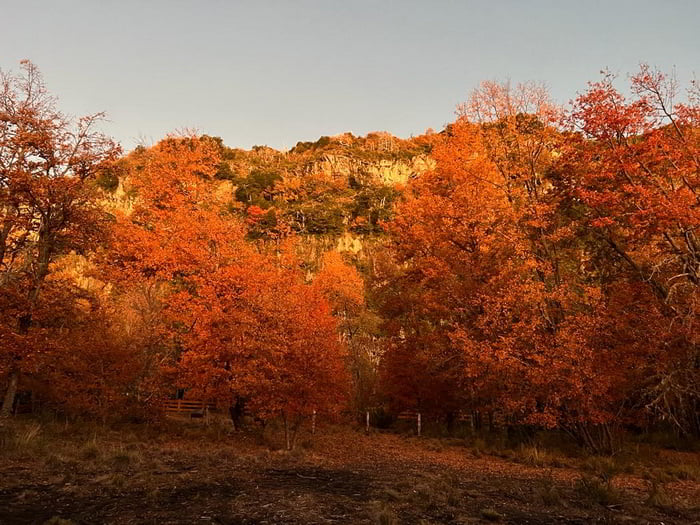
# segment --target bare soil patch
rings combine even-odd
[[[187,424],[162,428],[109,430],[42,427],[36,438],[0,454],[0,524],[145,524],[382,523],[519,523],[542,524],[565,523],[700,523],[700,481],[693,479],[675,479],[656,484],[635,474],[618,474],[608,484],[580,466],[538,466],[476,451],[458,442],[414,439],[390,434],[365,435],[350,429],[325,428],[315,436],[302,436],[302,447],[291,453],[280,451],[273,430],[270,438]],[[696,455],[684,459],[695,462]]]

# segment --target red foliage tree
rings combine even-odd
[[[628,101],[614,86],[613,77],[607,74],[576,99],[571,116],[571,125],[581,133],[572,136],[563,152],[561,171],[570,177],[572,197],[585,205],[581,222],[608,251],[598,250],[607,257],[610,276],[647,287],[656,299],[649,302],[648,310],[662,312],[667,321],[657,323],[658,329],[667,336],[657,342],[664,355],[650,375],[656,379],[649,386],[645,402],[671,421],[682,432],[700,434],[699,410],[700,406],[700,350],[697,326],[700,277],[700,253],[697,232],[700,222],[700,94],[696,83],[689,90],[687,102],[677,104],[678,86],[674,79],[643,65],[638,74],[631,77],[632,98]],[[623,322],[629,314],[622,310],[611,314]]]
[[[35,314],[40,307],[40,297],[53,262],[60,255],[73,250],[84,252],[90,249],[100,237],[105,215],[99,204],[95,179],[100,169],[115,159],[120,149],[107,137],[94,129],[104,116],[100,113],[74,120],[61,113],[46,89],[38,69],[30,61],[22,61],[20,74],[0,73],[0,289],[2,293],[2,321],[0,325],[0,359],[7,371],[7,387],[0,415],[7,416],[10,412],[21,373],[30,356],[38,347],[31,330]]]
[[[246,399],[251,407],[262,416],[284,414],[285,420],[297,422],[312,409],[335,411],[344,392],[344,348],[338,340],[334,321],[325,300],[315,289],[300,282],[300,277],[284,255],[267,257],[245,241],[245,227],[226,210],[225,202],[218,198],[213,177],[219,164],[216,149],[211,141],[193,136],[168,138],[140,155],[140,168],[130,172],[128,183],[137,195],[131,212],[118,214],[108,259],[111,277],[127,287],[161,288],[164,303],[162,333],[179,362],[182,381],[200,396],[234,406],[239,399]]]

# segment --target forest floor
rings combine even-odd
[[[280,451],[281,432],[268,428],[265,438],[255,433],[232,433],[224,426],[189,422],[110,429],[21,420],[12,422],[13,435],[7,434],[0,449],[0,524],[150,524],[359,523],[388,525],[402,523],[570,523],[700,523],[700,456],[696,453],[639,449],[629,459],[567,456],[535,447],[490,450],[485,440],[419,438],[389,433],[365,434],[356,428],[322,427],[316,435],[300,434],[297,448],[291,452]]]

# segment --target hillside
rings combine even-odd
[[[230,209],[247,219],[250,239],[273,240],[295,233],[303,239],[299,247],[302,257],[312,268],[316,267],[321,254],[332,249],[348,253],[360,268],[366,264],[376,240],[382,233],[381,223],[391,217],[393,206],[408,181],[433,168],[434,162],[430,154],[438,135],[431,133],[408,139],[402,139],[385,132],[375,132],[363,137],[356,137],[350,133],[321,137],[315,142],[299,142],[290,151],[281,151],[265,146],[255,146],[250,150],[228,147],[219,137],[208,137],[217,144],[222,159],[216,177],[219,181],[218,195],[230,196]],[[119,182],[128,178],[128,163],[138,166],[143,148],[139,147],[123,160],[122,169],[102,178],[101,185],[113,195],[112,203],[121,206],[130,206],[129,191]]]
[[[232,181],[233,205],[258,222],[252,235],[273,237],[291,231],[301,235],[321,236],[334,239],[345,238],[338,247],[358,252],[358,244],[346,237],[354,239],[379,233],[381,221],[388,219],[394,202],[406,182],[432,167],[433,163],[429,156],[434,138],[426,135],[404,141],[387,133],[373,133],[361,138],[348,133],[333,137],[322,137],[316,142],[300,142],[288,152],[282,152],[266,147],[255,147],[249,151],[222,146],[222,162],[218,177]]]

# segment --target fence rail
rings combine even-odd
[[[214,403],[201,401],[202,400],[192,400],[175,399],[164,401],[162,406],[167,414],[198,413],[203,413],[206,411],[214,410],[216,407]]]
[[[490,421],[492,425],[501,427],[506,425],[506,419],[503,413],[499,411],[494,411],[490,413]],[[454,421],[462,423],[474,424],[474,416],[471,412],[465,411],[459,411],[455,416]],[[419,411],[415,410],[404,410],[396,416],[397,419],[403,421],[416,421]],[[489,413],[487,412],[482,414],[482,416],[485,421],[489,421]]]

